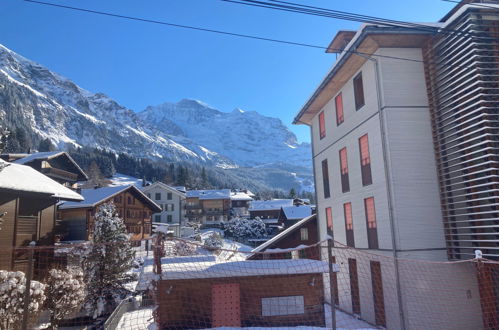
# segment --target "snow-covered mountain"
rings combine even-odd
[[[291,168],[297,165],[309,180],[311,175],[310,144],[297,143],[295,135],[278,119],[263,116],[253,111],[244,112],[238,109],[230,113],[222,112],[198,101],[188,100],[151,107],[137,113],[119,104],[102,93],[93,93],[81,88],[71,81],[34,62],[27,59],[0,45],[0,118],[8,128],[21,127],[30,135],[35,146],[41,140],[47,138],[63,150],[71,146],[89,146],[116,152],[125,152],[134,156],[156,159],[188,161],[228,169],[251,167],[273,168],[273,164],[279,164],[279,170],[289,173],[297,172]],[[289,163],[289,170],[285,169]]]
[[[310,144],[306,143],[298,143],[295,135],[277,118],[266,117],[254,111],[245,111],[237,108],[231,112],[222,112],[199,101],[184,99],[177,103],[166,103],[156,106],[149,106],[137,115],[148,124],[167,134],[173,134],[188,138],[219,154],[229,158],[239,165],[244,166],[257,166],[282,162],[307,167],[311,166]]]
[[[139,157],[160,158],[172,160],[185,160],[205,163],[222,167],[236,167],[234,162],[182,136],[174,136],[166,134],[143,122],[133,111],[122,106],[102,93],[94,94],[79,87],[71,81],[52,72],[40,65],[24,58],[0,45],[0,117],[5,118],[8,126],[22,127],[32,134],[32,138],[36,141],[47,138],[61,148],[71,145],[96,147],[118,152],[126,152]]]

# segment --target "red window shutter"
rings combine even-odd
[[[323,139],[326,135],[325,121],[324,116],[324,112],[321,112],[319,115],[319,125],[320,135],[320,139]]]
[[[349,202],[344,204],[344,209],[345,219],[346,229],[349,230],[353,230],[353,225],[352,210],[351,203]]]
[[[366,134],[359,139],[359,143],[361,158],[361,165],[366,165],[370,164],[370,155],[369,150],[368,135]]]
[[[348,172],[347,152],[347,151],[346,147],[340,150],[340,160],[341,170],[341,174],[347,174]]]
[[[327,226],[331,231],[333,228],[333,224],[332,211],[331,207],[327,207],[326,210]]]
[[[365,209],[368,227],[369,228],[373,229],[377,227],[375,210],[374,199],[373,197],[369,197],[364,200],[365,205]]]
[[[342,96],[342,92],[335,97],[336,119],[337,123],[337,125],[340,125],[344,120],[343,107]]]

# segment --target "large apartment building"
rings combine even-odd
[[[412,280],[421,269],[407,269],[396,262],[398,258],[438,261],[474,258],[474,249],[481,249],[487,258],[499,259],[499,206],[498,69],[499,6],[495,5],[471,4],[466,1],[461,3],[439,22],[416,28],[364,24],[358,31],[340,31],[330,44],[328,52],[339,53],[337,61],[295,119],[295,123],[308,125],[311,129],[320,241],[330,235],[340,244],[357,248],[348,250],[335,245],[332,252],[346,276],[337,278],[335,305],[372,323],[392,329],[407,328],[452,328],[457,324],[465,328],[490,328],[497,325],[497,316],[481,307],[479,281],[475,271],[461,264],[440,264],[434,267],[437,277],[447,279],[469,295],[457,300],[454,292],[430,289],[436,282],[414,284]],[[431,306],[424,318],[413,317],[417,305],[425,301]],[[358,250],[366,250],[372,257],[358,257]],[[448,300],[449,305],[434,303]],[[397,299],[382,299],[390,295]],[[418,284],[422,288],[413,292]]]

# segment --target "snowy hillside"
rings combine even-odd
[[[137,113],[119,104],[102,93],[93,93],[81,88],[71,81],[34,62],[27,59],[0,45],[0,116],[5,126],[11,129],[21,128],[27,131],[35,147],[42,139],[49,138],[59,149],[66,150],[71,147],[85,146],[103,149],[118,153],[127,153],[135,157],[169,161],[186,161],[220,169],[230,170],[230,174],[256,182],[260,185],[264,183],[269,189],[296,187],[308,187],[311,177],[310,144],[297,143],[295,135],[278,119],[263,116],[253,111],[245,112],[239,109],[229,113],[222,112],[198,101],[184,100],[177,103],[166,103]],[[277,171],[279,176],[271,175]]]
[[[309,143],[297,143],[296,136],[277,118],[266,117],[254,111],[244,111],[240,109],[236,109],[231,112],[223,112],[213,108],[199,101],[184,99],[177,103],[166,103],[156,106],[150,106],[137,115],[150,125],[169,134],[178,134],[190,139],[216,152],[229,158],[241,166],[253,166],[283,162],[309,168],[311,167],[311,152]]]
[[[141,121],[134,112],[120,105],[113,100],[101,93],[94,94],[79,87],[69,80],[60,76],[37,64],[22,57],[0,45],[0,115],[5,118],[9,127],[22,127],[31,134],[35,142],[47,137],[60,148],[64,148],[68,145],[96,147],[118,152],[126,152],[139,157],[160,158],[172,160],[185,160],[205,163],[225,167],[235,167],[234,162],[184,137],[170,136],[157,130]]]

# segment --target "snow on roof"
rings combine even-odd
[[[94,207],[98,204],[126,190],[131,189],[135,191],[142,197],[144,201],[151,205],[154,210],[155,211],[159,212],[161,209],[157,204],[150,199],[141,191],[133,185],[127,186],[105,187],[98,188],[84,189],[81,190],[81,194],[84,198],[84,202],[65,202],[59,206],[59,210],[60,209],[83,208]]]
[[[315,219],[316,215],[317,214],[313,214],[301,220],[294,224],[293,225],[264,243],[252,250],[252,252],[260,252],[265,251],[267,247],[271,246],[274,243],[282,239],[288,235],[290,233],[299,228],[304,224],[311,220]],[[248,254],[248,258],[252,256],[253,254],[249,255]]]
[[[230,199],[233,200],[248,201],[252,201],[253,199],[249,193],[239,191],[237,192],[231,192],[230,195]]]
[[[284,214],[288,220],[291,220],[302,219],[311,215],[312,213],[312,209],[310,205],[300,205],[296,206],[282,207]]]
[[[43,174],[28,166],[6,162],[0,159],[0,168],[3,167],[0,171],[0,190],[10,190],[46,194],[52,197],[68,200],[82,201],[83,197],[79,194],[67,188]]]
[[[256,201],[252,201],[249,208],[250,211],[255,211],[276,210],[280,210],[281,208],[282,207],[293,206],[293,199],[273,199],[275,200]]]
[[[199,198],[200,200],[215,199],[230,199],[230,190],[228,189],[223,189],[219,190],[191,190],[187,191],[187,198]]]
[[[234,277],[260,276],[265,275],[282,275],[299,274],[322,273],[327,273],[329,269],[327,262],[308,259],[284,259],[280,260],[250,260],[227,262],[201,262],[179,263],[162,263],[162,279],[166,280],[189,279],[219,278]]]
[[[13,163],[22,165],[38,159],[49,159],[64,153],[65,152],[59,151],[53,151],[49,152],[41,152],[29,154],[26,155],[26,157],[21,158],[14,161]]]
[[[146,193],[150,190],[157,187],[162,188],[165,190],[166,190],[184,198],[185,198],[185,193],[179,190],[174,187],[168,185],[162,182],[158,181],[152,184],[145,187],[142,187],[141,190]]]
[[[184,186],[175,186],[171,187],[183,193],[186,193],[186,187]]]

